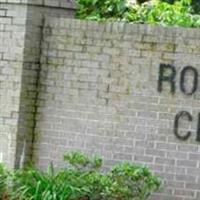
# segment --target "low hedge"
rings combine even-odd
[[[151,194],[159,189],[161,184],[160,179],[156,176],[152,174],[148,168],[141,166],[139,166],[126,162],[118,164],[109,171],[105,173],[101,172],[102,166],[102,159],[98,157],[91,158],[79,152],[72,152],[64,156],[64,159],[67,163],[67,168],[60,170],[55,170],[52,163],[46,172],[43,172],[37,169],[31,167],[11,172],[1,166],[0,171],[0,199],[3,200],[7,199],[20,200],[145,200],[149,198]]]

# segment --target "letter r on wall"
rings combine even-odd
[[[166,81],[164,82],[169,82],[170,86],[170,91],[173,95],[175,92],[175,83],[176,71],[174,66],[169,64],[160,64],[159,70],[158,87],[158,92],[162,92],[163,88],[163,82]],[[167,71],[168,73],[166,76]]]

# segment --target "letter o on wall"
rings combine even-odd
[[[198,73],[196,69],[194,67],[190,66],[186,66],[181,72],[180,83],[180,88],[183,93],[187,95],[191,95],[194,94],[197,89],[198,83]],[[185,87],[185,76],[190,70],[193,74],[193,85],[191,89],[191,91],[187,91]]]

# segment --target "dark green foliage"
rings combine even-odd
[[[159,24],[165,26],[172,26],[195,27],[200,27],[200,15],[194,14],[194,10],[192,6],[196,8],[196,13],[199,3],[189,0],[175,0],[177,1],[169,0],[153,0],[140,4],[132,5],[128,4],[126,0],[76,0],[78,9],[77,14],[77,18],[81,19],[100,20],[98,21],[107,20],[113,20],[140,23]]]
[[[163,2],[170,3],[168,4],[172,4],[176,1],[174,0],[160,0]]]
[[[137,5],[138,4],[142,4],[150,0],[136,0]]]
[[[119,19],[123,18],[124,14],[128,9],[127,1],[125,0],[76,0],[77,6],[77,15],[79,18],[86,19],[90,19],[94,20],[112,18]]]
[[[198,0],[192,0],[192,5],[194,12],[195,13],[196,13],[200,14],[200,1]]]
[[[160,186],[160,180],[155,176],[145,167],[138,166],[128,163],[122,163],[112,168],[110,172],[104,173],[100,172],[102,165],[102,159],[98,157],[91,158],[79,152],[65,154],[64,159],[67,163],[68,168],[55,171],[52,163],[46,173],[36,169],[30,168],[23,170],[17,170],[11,174],[5,173],[5,170],[1,171],[2,177],[0,199],[5,197],[5,193],[9,199],[18,200],[145,200],[149,197],[151,193],[158,190]],[[10,179],[12,183],[9,188],[7,183]]]
[[[11,175],[8,171],[4,166],[0,164],[0,200],[3,200],[7,199],[10,187],[9,182],[10,178],[9,180],[9,177]]]

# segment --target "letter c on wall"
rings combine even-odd
[[[187,121],[192,121],[192,117],[190,113],[186,111],[182,111],[178,113],[175,118],[174,127],[174,133],[177,138],[184,141],[188,139],[191,135],[191,133],[189,130],[186,135],[183,136],[179,135],[178,128],[179,130],[179,122],[181,118],[185,117],[189,120]]]

